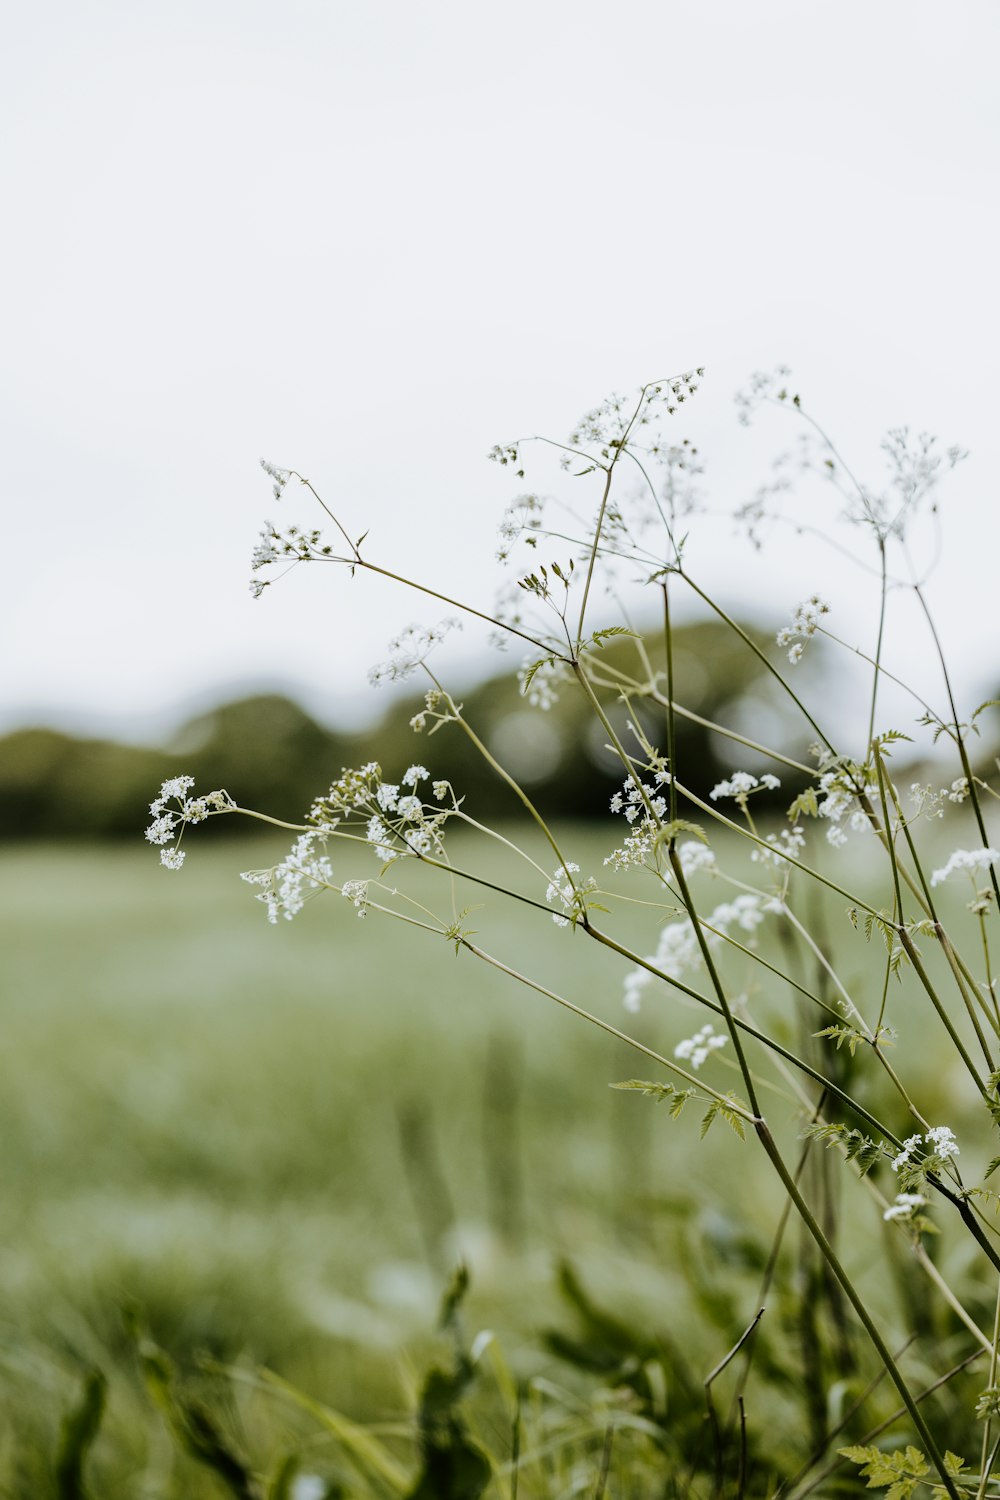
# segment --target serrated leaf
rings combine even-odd
[[[657,1102],[668,1102],[668,1112],[672,1119],[678,1118],[687,1102],[694,1095],[695,1090],[691,1088],[679,1090],[672,1083],[634,1079],[611,1084],[610,1087],[620,1090],[632,1090],[640,1092],[645,1096],[653,1098]]]
[[[805,814],[812,817],[818,816],[818,802],[815,789],[811,787],[805,790],[796,797],[790,805],[787,811],[787,818],[794,823],[800,815]]]
[[[610,1087],[617,1090],[632,1090],[639,1091],[648,1096],[662,1099],[667,1097],[675,1092],[674,1085],[668,1082],[662,1082],[634,1079],[610,1084]]]
[[[623,626],[612,626],[593,631],[588,643],[597,646],[599,650],[606,640],[617,637],[628,637],[636,639],[640,638],[636,632]]]
[[[547,656],[539,659],[533,663],[526,669],[521,682],[521,695],[526,696],[531,683],[535,675],[544,665],[554,665],[555,658],[551,656]]]
[[[852,1056],[854,1056],[858,1045],[867,1039],[855,1028],[845,1025],[832,1025],[813,1034],[817,1038],[828,1037],[836,1040],[837,1051],[846,1043]]]
[[[709,840],[705,832],[699,825],[684,819],[676,819],[661,826],[658,832],[656,842],[660,844],[665,843],[669,846],[674,842],[680,833],[688,833],[708,846]]]

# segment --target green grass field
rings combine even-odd
[[[121,1310],[135,1305],[155,1337],[188,1369],[198,1357],[271,1368],[339,1409],[365,1420],[399,1420],[412,1410],[416,1366],[428,1348],[445,1273],[462,1256],[472,1270],[468,1329],[494,1328],[515,1373],[563,1381],[567,1371],[537,1343],[540,1327],[568,1321],[555,1289],[555,1266],[570,1256],[595,1294],[644,1328],[666,1328],[701,1380],[754,1313],[760,1269],[782,1202],[759,1153],[718,1126],[700,1145],[695,1115],[672,1123],[651,1101],[607,1087],[619,1078],[655,1076],[654,1065],[499,973],[436,941],[324,896],[293,922],[271,928],[237,871],[281,857],[281,836],[248,846],[207,839],[178,876],[162,871],[147,848],[15,848],[0,859],[2,1023],[0,1297],[3,1399],[0,1494],[48,1493],[58,1425],[89,1366],[111,1377],[109,1416],[94,1457],[105,1496],[220,1493],[178,1462],[136,1379]],[[702,1013],[653,992],[639,1018],[622,1012],[619,960],[541,915],[493,906],[469,919],[491,951],[665,1052],[702,1023]],[[929,1022],[911,1011],[899,1054],[940,1117],[961,1126],[953,1077],[939,1073]],[[257,1454],[300,1430],[292,1410],[251,1392],[232,1418]],[[765,977],[753,994],[796,1044],[819,1024]],[[598,868],[607,842],[591,830],[566,830],[569,852],[586,870]],[[879,973],[861,936],[851,939],[845,977]],[[795,1113],[788,1100],[773,1095],[774,1120],[794,1151]],[[907,1312],[879,1291],[874,1268],[867,1289],[903,1332]],[[774,1323],[772,1348],[798,1336]],[[865,1251],[859,1244],[852,1268],[866,1281]],[[416,870],[414,890],[428,891],[433,874]],[[618,929],[639,932],[638,909]],[[829,918],[847,925],[835,900]]]

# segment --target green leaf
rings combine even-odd
[[[804,1138],[818,1140],[828,1148],[837,1145],[844,1147],[846,1160],[855,1162],[862,1176],[866,1176],[883,1155],[882,1143],[877,1142],[857,1129],[850,1129],[842,1124],[810,1125],[804,1132]]]
[[[612,626],[594,631],[586,644],[596,646],[599,650],[607,640],[617,637],[628,637],[636,639],[640,639],[639,635],[634,631],[623,626]]]
[[[708,846],[709,840],[705,832],[699,825],[684,819],[677,819],[662,825],[658,831],[655,841],[657,845],[665,844],[669,847],[681,833],[688,833]]]
[[[866,1040],[863,1034],[853,1027],[845,1025],[832,1025],[812,1034],[817,1038],[829,1037],[836,1040],[837,1051],[846,1043],[852,1056],[854,1056],[858,1046]]]
[[[531,683],[536,673],[545,665],[553,665],[555,661],[555,656],[548,656],[539,659],[530,665],[526,670],[522,679],[520,691],[522,696],[526,696]]]
[[[790,805],[787,811],[787,815],[790,821],[795,822],[803,814],[813,817],[818,817],[818,801],[815,789],[810,787],[805,790],[796,797]]]
[[[838,1449],[840,1455],[861,1466],[861,1476],[868,1479],[868,1488],[888,1487],[885,1500],[907,1500],[930,1470],[923,1453],[909,1444],[904,1452],[887,1453],[873,1446],[869,1447],[852,1446]]]
[[[696,1093],[692,1087],[680,1091],[671,1083],[633,1079],[609,1085],[610,1087],[621,1090],[635,1090],[659,1102],[669,1101],[669,1114],[672,1119],[678,1118],[687,1102]]]

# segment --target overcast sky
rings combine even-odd
[[[1000,683],[998,564],[997,74],[1000,9],[992,0],[688,0],[381,3],[334,0],[170,0],[170,4],[54,0],[7,15],[0,162],[4,187],[2,433],[6,536],[0,728],[37,719],[139,738],[153,736],[191,706],[259,684],[288,683],[327,717],[364,702],[366,672],[399,626],[437,611],[334,569],[299,570],[255,603],[247,591],[249,551],[273,504],[258,456],[302,469],[387,566],[408,565],[447,592],[491,596],[495,524],[511,490],[484,454],[494,442],[536,430],[559,436],[606,392],[699,364],[708,374],[681,427],[700,442],[715,505],[724,509],[750,496],[791,431],[777,418],[746,433],[736,425],[731,395],[751,370],[781,362],[863,475],[878,476],[880,433],[904,421],[972,450],[942,494],[946,549],[931,592],[965,692]],[[841,632],[869,646],[872,616],[847,565],[781,544],[756,559],[717,521],[692,544],[693,566],[737,605],[781,618],[817,587],[831,596]],[[925,640],[902,619],[892,661],[926,686],[933,681]],[[312,517],[295,497],[286,518]]]

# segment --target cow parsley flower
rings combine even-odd
[[[701,871],[717,873],[717,865],[715,853],[709,846],[696,840],[689,840],[678,846],[677,853],[685,879]]]
[[[768,913],[779,913],[783,908],[779,902],[750,892],[738,894],[732,901],[720,903],[701,923],[705,943],[710,950],[719,949],[734,927],[752,935]],[[647,962],[668,978],[679,979],[688,971],[696,968],[702,963],[702,952],[695,926],[688,916],[667,924],[661,930],[656,952],[648,957]],[[626,1009],[636,1012],[639,1008],[641,992],[656,976],[645,969],[636,968],[625,977],[623,1001]]]
[[[188,798],[187,793],[194,787],[194,778],[187,774],[164,780],[159,795],[148,805],[152,820],[145,831],[145,839],[155,846],[163,846],[179,840],[186,825],[200,823],[213,814],[233,811],[237,808],[227,792],[218,790],[197,798]],[[167,869],[180,870],[186,857],[175,844],[172,849],[161,848],[161,864]]]
[[[902,1150],[893,1160],[891,1164],[893,1171],[898,1173],[901,1169],[912,1165],[914,1156],[923,1145],[931,1148],[928,1154],[932,1154],[942,1161],[952,1159],[961,1153],[952,1129],[946,1125],[929,1128],[925,1135],[915,1134],[904,1141]]]
[[[264,887],[256,898],[266,905],[269,923],[276,924],[280,917],[290,921],[299,913],[309,897],[324,888],[332,888],[333,875],[329,857],[315,849],[316,843],[324,844],[324,835],[319,829],[302,834],[284,860],[270,870],[243,872],[241,878],[251,884]]]
[[[400,681],[410,676],[426,659],[431,650],[441,643],[452,630],[462,630],[462,622],[458,618],[450,617],[429,628],[414,623],[389,642],[390,655],[387,660],[372,667],[368,673],[370,684],[378,686],[387,681]]]
[[[926,1197],[919,1193],[901,1193],[896,1195],[894,1204],[886,1209],[883,1214],[883,1219],[887,1222],[912,1219],[916,1210],[926,1205],[927,1201]]]
[[[596,880],[591,877],[583,883],[574,883],[570,876],[579,873],[580,866],[571,860],[556,869],[546,890],[546,902],[550,905],[560,904],[567,916],[555,911],[552,916],[554,924],[563,927],[568,926],[573,915],[582,913],[585,909],[584,894],[596,889]]]
[[[784,627],[777,632],[776,641],[779,646],[788,647],[788,661],[794,665],[801,659],[806,644],[814,635],[824,614],[828,613],[830,606],[817,595],[813,595],[806,601],[797,607],[790,626]]]
[[[675,1058],[688,1061],[694,1070],[699,1069],[708,1058],[712,1052],[726,1045],[728,1038],[723,1035],[715,1034],[712,1024],[707,1024],[692,1037],[682,1041],[675,1046],[673,1053]]]
[[[990,848],[971,850],[957,850],[952,853],[945,866],[933,872],[930,885],[935,886],[945,881],[956,871],[966,871],[971,875],[993,868],[1000,860],[1000,853]]]
[[[766,848],[759,845],[754,848],[750,856],[752,862],[770,864],[780,866],[788,860],[798,861],[806,844],[805,834],[798,827],[783,828],[777,833],[768,833],[765,837]]]
[[[730,797],[736,800],[741,806],[745,806],[748,795],[759,790],[777,790],[781,784],[779,778],[771,774],[765,774],[759,778],[745,771],[736,771],[729,778],[717,784],[710,793],[711,801]]]

